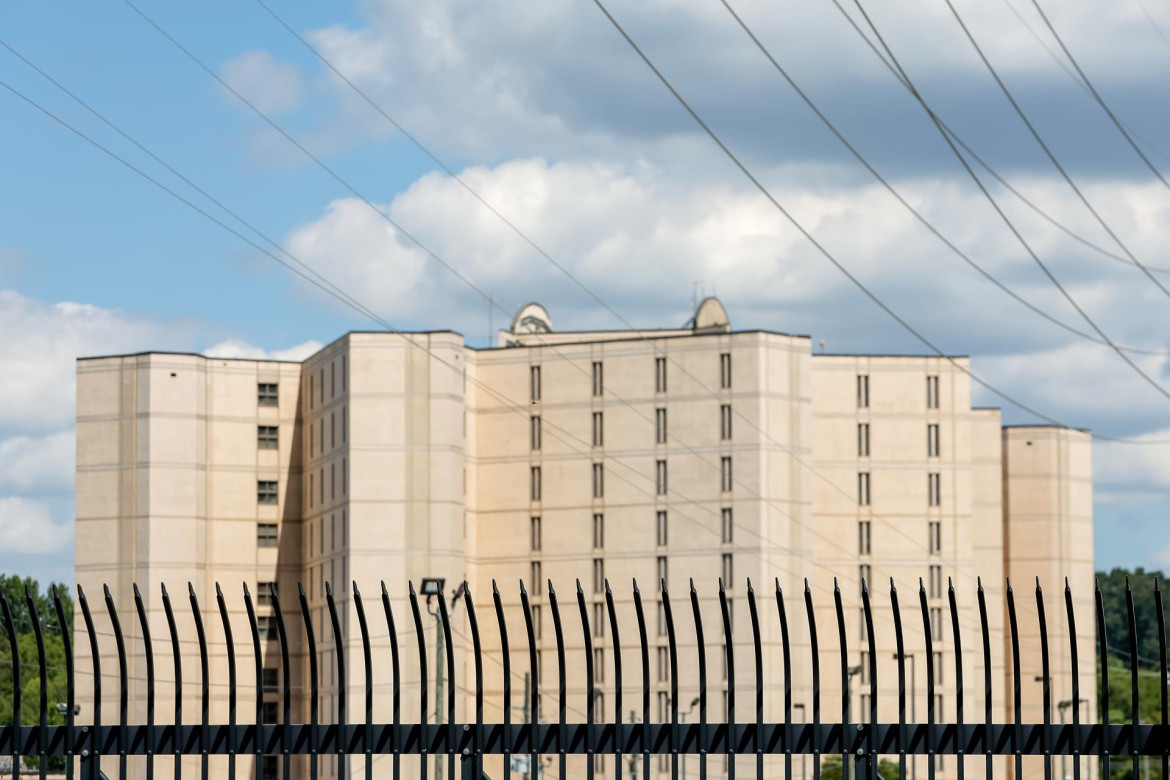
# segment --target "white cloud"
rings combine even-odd
[[[303,79],[300,68],[296,64],[278,62],[268,51],[247,51],[221,66],[221,74],[225,81],[262,111],[266,113],[277,114],[292,112],[301,107],[304,97]]]
[[[1147,560],[1153,565],[1159,568],[1166,569],[1170,569],[1170,543],[1166,546],[1156,550],[1150,551],[1146,554]]]
[[[218,343],[205,350],[203,354],[208,357],[252,359],[257,360],[302,361],[322,348],[324,343],[316,340],[310,340],[282,350],[267,350],[247,343],[240,339],[231,338]]]
[[[23,493],[41,493],[46,492],[69,493],[74,487],[75,434],[71,431],[50,434],[42,437],[19,436],[0,441],[0,489]]]
[[[0,547],[9,552],[40,555],[63,551],[71,544],[72,530],[69,526],[54,524],[47,505],[41,502],[17,497],[0,498]]]
[[[59,431],[72,425],[75,418],[75,362],[78,357],[172,348],[186,340],[182,328],[162,327],[159,323],[116,310],[72,302],[46,303],[29,298],[11,290],[0,290],[0,363],[0,433],[26,433]]]

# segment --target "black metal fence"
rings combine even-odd
[[[1044,756],[1044,778],[1051,779],[1054,756],[1092,757],[1109,778],[1111,761],[1132,762],[1133,778],[1139,777],[1139,758],[1156,756],[1166,779],[1169,745],[1166,631],[1160,591],[1154,590],[1159,657],[1160,723],[1140,723],[1136,627],[1132,594],[1126,586],[1132,715],[1126,723],[1084,723],[1073,706],[1071,723],[1053,724],[1048,631],[1041,588],[1035,590],[1044,691],[1041,723],[1022,723],[1020,632],[1015,597],[1009,582],[1004,594],[1011,640],[1013,722],[995,722],[993,694],[993,645],[983,584],[976,592],[980,630],[983,675],[980,713],[963,706],[970,694],[963,676],[963,637],[954,587],[947,588],[954,663],[955,720],[940,723],[935,710],[936,679],[933,664],[926,664],[926,722],[907,721],[906,634],[918,610],[928,659],[934,642],[926,592],[920,581],[917,608],[904,617],[892,581],[889,596],[897,648],[898,722],[878,723],[878,686],[872,594],[862,582],[861,601],[868,647],[868,712],[855,719],[851,713],[847,633],[840,589],[834,588],[842,717],[838,723],[822,719],[823,672],[812,593],[806,582],[802,598],[786,599],[777,581],[774,598],[759,596],[748,582],[747,596],[754,656],[754,719],[735,720],[736,670],[729,599],[719,583],[728,717],[710,718],[704,627],[693,582],[688,593],[698,667],[698,722],[680,720],[676,611],[689,611],[660,586],[670,661],[669,721],[651,722],[650,653],[643,600],[635,582],[632,593],[640,648],[632,673],[624,667],[618,612],[607,582],[605,602],[613,662],[614,720],[598,719],[593,695],[585,695],[585,722],[568,722],[565,621],[552,583],[546,591],[557,645],[556,722],[513,722],[513,666],[530,671],[529,712],[539,712],[538,657],[531,600],[522,583],[519,590],[528,657],[512,659],[506,611],[494,583],[492,604],[503,669],[502,722],[484,722],[485,694],[481,627],[471,592],[461,589],[470,636],[474,674],[467,687],[474,697],[473,722],[457,723],[454,652],[450,611],[440,597],[438,611],[446,660],[446,723],[402,722],[401,648],[392,601],[382,583],[380,615],[369,614],[355,583],[352,597],[361,639],[364,694],[356,703],[347,700],[347,654],[336,652],[336,719],[320,723],[317,636],[304,588],[299,588],[299,622],[290,626],[275,588],[269,592],[282,664],[282,713],[277,723],[265,723],[262,678],[262,639],[255,605],[246,585],[242,593],[250,630],[250,660],[255,664],[256,690],[247,693],[237,685],[237,648],[226,599],[217,584],[216,597],[227,653],[227,722],[211,723],[208,643],[196,591],[188,586],[189,607],[199,644],[200,722],[183,722],[183,671],[175,604],[164,586],[161,591],[174,667],[173,718],[157,719],[153,643],[143,598],[135,585],[134,598],[146,667],[146,723],[130,723],[126,638],[109,588],[103,596],[117,650],[119,707],[111,723],[102,708],[102,659],[91,604],[80,586],[77,594],[92,666],[92,712],[78,724],[75,658],[65,604],[54,589],[55,624],[43,621],[31,596],[26,599],[37,653],[35,666],[22,660],[11,604],[0,594],[14,682],[10,724],[0,730],[0,754],[12,755],[14,780],[23,757],[38,757],[43,778],[48,757],[64,756],[66,776],[95,780],[114,770],[125,777],[129,756],[144,756],[146,777],[151,779],[155,762],[170,761],[181,775],[183,756],[200,756],[201,778],[208,778],[210,756],[226,756],[228,779],[235,780],[237,757],[255,756],[255,778],[261,780],[263,757],[277,757],[284,780],[291,776],[293,756],[308,756],[309,774],[315,780],[322,762],[334,763],[339,778],[358,773],[373,778],[375,756],[390,756],[395,779],[410,760],[426,778],[428,761],[445,761],[450,776],[480,777],[485,755],[503,755],[502,777],[511,776],[510,755],[528,755],[534,768],[543,756],[553,756],[564,779],[569,755],[614,756],[613,774],[620,779],[624,760],[649,779],[652,755],[668,755],[671,777],[678,777],[680,757],[697,753],[701,779],[712,756],[754,757],[755,776],[763,777],[765,759],[782,762],[785,777],[792,777],[794,756],[813,756],[813,776],[819,778],[822,757],[836,755],[862,779],[877,780],[879,756],[896,756],[905,779],[907,756],[957,756],[956,774],[961,780],[967,761],[984,761],[990,779],[996,756],[1010,756],[1019,779],[1024,756]],[[1096,591],[1097,648],[1078,647],[1072,594],[1066,583],[1064,598],[1073,702],[1099,693],[1080,689],[1081,652],[1102,679],[1100,712],[1109,713],[1109,648],[1101,590]],[[806,620],[811,664],[809,722],[794,722],[790,620]],[[392,670],[392,722],[375,722],[372,666],[387,648],[371,646],[370,621],[386,621]],[[62,644],[66,675],[65,725],[50,725],[45,628],[51,628]],[[309,723],[293,723],[289,637],[295,628],[307,644]],[[782,720],[765,722],[764,666],[780,663],[783,677]],[[576,597],[585,655],[584,691],[594,691],[590,614],[579,582]],[[420,669],[429,669],[419,594],[410,586],[408,603]],[[623,720],[623,682],[640,678],[639,719]],[[764,620],[779,621],[781,658],[766,658],[760,631]],[[339,647],[345,640],[333,591],[325,588],[330,632]],[[35,667],[39,696],[31,707],[21,700],[22,674]],[[419,679],[420,713],[429,709],[426,673]],[[592,780],[595,761],[587,760],[584,773]],[[1082,760],[1073,760],[1073,776],[1079,780]],[[933,780],[936,762],[929,760],[926,774]],[[725,768],[734,777],[736,760]]]

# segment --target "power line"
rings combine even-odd
[[[902,196],[861,154],[844,136],[779,63],[727,0],[720,0],[730,14],[777,71],[842,144],[894,197],[907,210],[949,249],[1003,292],[1034,312],[1060,327],[1082,338],[1098,344],[1106,344],[1103,340],[1067,324],[1044,311],[1013,291],[1005,284],[981,266],[943,234]],[[1165,351],[1144,350],[1131,347],[1122,347],[1125,351],[1137,354],[1166,355]]]
[[[912,82],[859,0],[853,1],[880,44],[904,79],[912,94],[928,116],[956,158],[1009,230],[1052,284],[1077,312],[1126,364],[1166,399],[1170,401],[1170,393],[1129,358],[1096,323],[1060,282],[1038,255],[1006,214],[952,141],[949,136]],[[832,2],[843,11],[836,0]]]
[[[1150,13],[1143,0],[1135,0],[1139,6],[1146,19],[1162,41],[1169,51],[1170,49],[1170,41],[1161,27]]]
[[[1127,257],[1166,295],[1170,298],[1170,291],[1139,261],[1091,203],[1058,160],[1048,145],[1040,135],[983,51],[951,0],[944,0],[972,46],[1015,111],[1050,161],[1086,208]]]
[[[1031,0],[1032,4],[1036,9],[1044,23],[1079,76],[1097,103],[1107,115],[1135,152],[1143,162],[1166,188],[1170,190],[1170,184],[1142,151],[1117,117],[1103,99],[1071,53],[1060,36],[1055,29],[1037,0]]]
[[[903,328],[937,355],[946,360],[978,384],[1004,400],[1039,418],[1061,427],[1069,427],[1004,393],[980,378],[943,351],[884,302],[853,274],[830,252],[786,209],[739,159],[671,84],[626,32],[600,0],[594,0],[596,5],[647,66],[695,121],[742,173],[811,245],[869,299]],[[1105,440],[1115,439],[1094,434],[1098,438]],[[1161,440],[1156,443],[1170,443],[1170,440]]]

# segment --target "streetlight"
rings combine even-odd
[[[1058,709],[1061,725],[1065,725],[1065,711],[1070,708],[1076,706],[1078,714],[1080,705],[1083,701],[1087,704],[1088,700],[1084,698],[1080,698],[1075,701],[1071,699],[1058,702]],[[1069,780],[1067,769],[1067,755],[1062,754],[1061,758],[1062,760],[1061,774],[1063,780]]]
[[[441,616],[439,610],[431,608],[432,598],[444,599],[445,578],[423,578],[421,586],[421,593],[426,596],[426,607],[429,614],[436,619],[436,674],[435,721],[436,725],[443,723],[443,717],[445,644],[443,640]],[[466,590],[466,581],[463,581],[451,597],[451,614]],[[435,780],[443,780],[442,761],[435,760]]]
[[[914,654],[910,653],[903,653],[901,657],[910,659],[911,667],[910,677],[911,689],[911,699],[910,703],[911,713],[911,722],[917,724],[916,717],[916,691],[915,658]],[[910,758],[911,780],[916,780],[916,757],[912,755]],[[894,661],[899,661],[899,654],[895,653],[893,656]]]

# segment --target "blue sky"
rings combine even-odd
[[[352,5],[281,2],[272,7],[480,193],[628,319],[643,327],[686,320],[696,281],[725,300],[736,326],[809,333],[835,351],[920,352],[920,347],[819,258],[700,133],[589,1],[559,0],[523,7],[504,2],[370,0]],[[489,331],[488,304],[382,220],[388,214],[509,312],[529,298],[546,302],[561,327],[619,325],[507,229],[341,83],[256,3],[169,4],[145,0],[138,6],[369,200],[368,205],[272,131],[124,3],[9,4],[0,11],[0,38],[242,216],[401,328],[455,328],[480,345]],[[68,580],[71,572],[72,362],[77,355],[155,348],[238,354],[300,354],[348,329],[371,326],[8,93],[0,91],[0,324],[3,330],[0,429],[0,539],[0,568]],[[1170,404],[1105,347],[1084,342],[1006,298],[925,231],[850,157],[761,57],[717,0],[614,1],[610,10],[778,198],[880,296],[951,353],[972,355],[975,372],[1055,418],[1117,437],[1170,438]],[[732,3],[848,139],[943,233],[1023,297],[1069,325],[1087,329],[999,222],[912,98],[892,79],[828,0]],[[1170,195],[1053,56],[1059,49],[1028,0],[957,1],[956,6],[1046,141],[1106,220],[1144,263],[1170,268]],[[1103,247],[1109,242],[1036,146],[976,57],[942,1],[926,5],[880,0],[865,6],[926,99],[999,173],[1062,222]],[[1154,27],[1170,30],[1170,3],[1129,0],[1079,0],[1044,8],[1074,55],[1159,168],[1170,173],[1170,49]],[[1170,341],[1169,299],[1137,271],[1086,249],[1045,223],[992,181],[990,190],[1071,293],[1118,343],[1157,353]],[[1098,443],[1095,461],[1098,565],[1170,566],[1170,447]],[[0,79],[203,207],[205,201],[2,48]],[[1156,354],[1136,357],[1143,371],[1168,386],[1166,358]],[[1006,407],[1005,422],[1030,422],[1028,415]],[[985,392],[975,402],[1002,405]]]

